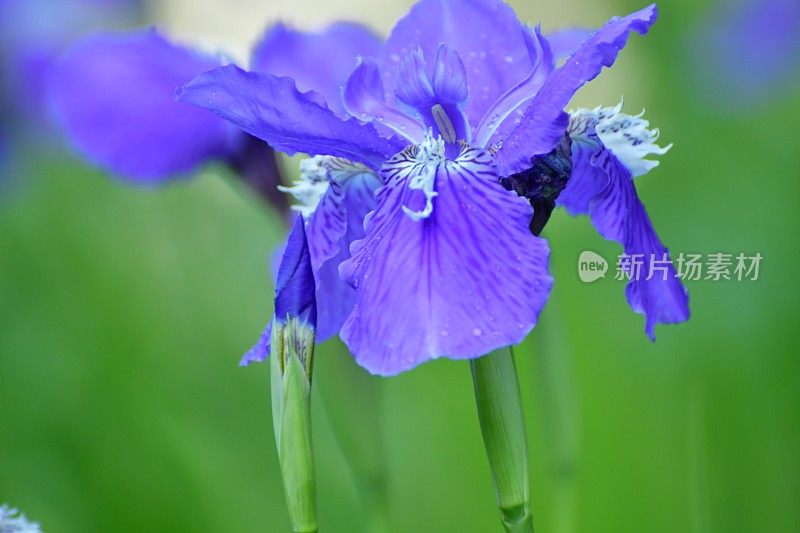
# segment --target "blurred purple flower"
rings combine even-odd
[[[790,90],[800,88],[800,0],[720,0],[709,12],[707,18],[691,37],[689,52],[695,74],[702,88],[704,97],[713,102],[738,108],[755,106],[761,103],[768,102]]]
[[[632,175],[656,165],[642,160],[646,154],[664,152],[653,145],[654,135],[641,119],[632,124],[617,110],[613,116],[598,115],[588,122],[579,111],[571,116],[563,110],[577,90],[615,60],[631,32],[646,33],[656,18],[655,5],[611,21],[595,32],[564,41],[568,60],[557,69],[553,49],[540,31],[521,24],[512,10],[500,0],[421,0],[396,26],[378,52],[361,60],[345,84],[342,103],[346,116],[317,93],[301,92],[292,79],[228,66],[198,76],[180,91],[179,99],[208,109],[286,153],[304,152],[316,156],[304,162],[300,181],[290,190],[303,204],[321,322],[326,308],[329,335],[338,330],[360,364],[375,374],[392,375],[437,357],[473,358],[505,345],[519,342],[532,330],[552,288],[546,241],[530,232],[533,198],[505,190],[500,179],[526,172],[541,158],[550,157],[569,132],[571,143],[593,145],[571,151],[570,177],[589,199],[587,209],[602,235],[621,241],[627,248],[661,249],[633,188]],[[673,321],[673,314],[660,312],[661,305],[672,306],[661,290],[637,287],[627,293],[632,308],[647,315],[649,335],[655,322]],[[607,153],[609,163],[594,170],[600,156],[583,161],[586,153]],[[267,355],[257,346],[248,358],[255,361]],[[615,130],[612,136],[599,131],[607,126]],[[328,302],[336,292],[336,306]]]
[[[11,124],[17,132],[37,132],[37,142],[41,142],[41,133],[49,129],[45,92],[46,80],[53,63],[69,43],[88,32],[125,25],[139,18],[141,1],[137,0],[0,0],[0,70],[4,107],[2,111],[3,121]]]
[[[8,159],[9,155],[8,150],[8,144],[5,131],[2,127],[2,124],[0,124],[0,183],[4,180],[6,170],[6,166]]]
[[[224,58],[173,44],[152,29],[128,34],[99,34],[91,36],[74,45],[59,63],[50,80],[52,104],[59,120],[75,145],[89,160],[122,178],[138,184],[159,184],[170,179],[183,176],[210,161],[222,161],[260,194],[282,210],[289,204],[277,188],[281,181],[275,153],[266,143],[243,132],[228,122],[195,108],[178,103],[174,98],[175,90],[198,74],[228,63]],[[369,53],[378,43],[377,38],[359,25],[337,24],[319,33],[302,33],[278,24],[269,29],[255,49],[251,63],[254,69],[269,68],[282,75],[302,76],[304,88],[318,90],[327,95],[335,94],[360,53]],[[315,69],[321,49],[336,54],[337,60],[327,63],[324,69]]]
[[[193,170],[198,164],[210,159],[228,157],[235,153],[242,137],[235,128],[208,115],[174,103],[174,90],[196,74],[221,66],[222,59],[172,44],[153,30],[122,34],[95,34],[83,39],[70,48],[54,69],[49,81],[52,105],[57,118],[76,145],[89,160],[117,175],[139,183],[157,183],[168,177]]]

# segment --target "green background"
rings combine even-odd
[[[707,5],[661,1],[662,18],[649,37],[633,37],[616,70],[606,70],[598,83],[624,87],[627,111],[648,107],[647,116],[675,146],[657,169],[637,182],[659,234],[673,252],[759,252],[764,256],[758,281],[689,281],[693,317],[687,324],[657,328],[658,343],[649,343],[643,332],[643,318],[627,308],[622,283],[611,278],[584,285],[576,275],[577,256],[590,249],[613,261],[620,248],[599,238],[586,219],[572,219],[559,210],[544,233],[551,243],[555,288],[537,329],[517,351],[529,436],[534,517],[539,532],[800,532],[800,367],[797,342],[800,190],[797,136],[800,102],[798,94],[727,108],[712,107],[691,80],[689,39],[706,21]],[[238,368],[238,357],[254,342],[271,313],[270,254],[282,237],[282,221],[217,167],[159,190],[132,189],[71,158],[43,158],[31,151],[24,173],[0,200],[0,503],[7,501],[42,523],[46,532],[235,531],[288,531],[270,419],[267,365]],[[319,483],[319,519],[324,531],[362,531],[365,527],[353,480],[330,423],[382,438],[392,529],[399,532],[492,532],[500,529],[473,400],[468,364],[439,360],[392,379],[368,378],[367,384],[380,392],[380,402],[336,377],[352,363],[334,343],[321,349],[317,361],[313,414]],[[640,6],[636,2],[615,2],[577,20],[589,25]],[[523,19],[549,21],[547,10],[528,5],[519,11]]]

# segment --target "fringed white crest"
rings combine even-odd
[[[622,113],[623,101],[616,106],[610,107],[599,107],[590,110],[585,108],[570,112],[569,134],[573,138],[596,136],[599,141],[614,154],[631,173],[634,177],[642,175],[659,165],[659,161],[646,159],[648,155],[664,155],[672,146],[659,147],[656,142],[659,137],[658,128],[650,129],[648,120],[642,118],[644,111],[638,115],[634,116]]]
[[[0,533],[42,533],[41,529],[38,523],[30,521],[16,509],[6,504],[0,506]]]
[[[410,189],[420,190],[424,193],[426,200],[425,206],[422,211],[414,211],[405,206],[401,207],[405,214],[415,221],[430,217],[433,210],[432,200],[438,194],[434,189],[436,174],[439,165],[445,161],[445,143],[441,136],[434,138],[429,131],[422,143],[417,146],[414,164],[416,171],[410,179],[409,184]]]
[[[315,156],[304,160],[300,164],[300,178],[291,186],[278,186],[278,189],[292,195],[299,203],[291,208],[300,212],[306,220],[313,214],[332,181],[342,184],[351,176],[367,173],[374,174],[369,168],[362,164],[353,162],[343,158],[328,156]]]

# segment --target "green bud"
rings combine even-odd
[[[297,318],[287,318],[285,322],[277,319],[273,323],[270,358],[273,420],[276,444],[282,475],[286,500],[293,531],[297,533],[318,532],[316,517],[316,501],[313,451],[311,433],[310,401],[315,333],[312,327]]]

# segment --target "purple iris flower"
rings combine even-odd
[[[499,347],[520,342],[534,328],[552,286],[548,242],[531,232],[536,205],[556,200],[563,187],[571,213],[589,213],[602,235],[643,253],[664,252],[634,191],[632,176],[656,164],[642,160],[645,154],[663,152],[653,144],[656,135],[641,118],[583,110],[568,115],[564,109],[576,91],[614,62],[632,30],[644,35],[658,16],[654,5],[622,18],[614,18],[597,31],[562,39],[556,51],[538,29],[520,23],[512,9],[500,0],[420,0],[396,26],[375,55],[364,55],[348,78],[341,95],[345,115],[316,92],[304,92],[293,79],[229,66],[202,74],[183,87],[177,98],[210,110],[286,153],[302,152],[315,156],[303,163],[300,180],[290,191],[299,199],[306,218],[309,248],[315,275],[320,322],[326,321],[326,335],[338,331],[360,364],[375,374],[392,375],[434,358],[475,358]],[[688,318],[686,294],[680,283],[655,279],[633,282],[626,291],[631,308],[646,315],[648,335],[656,322],[676,322]],[[548,184],[513,187],[531,170]],[[266,358],[263,341],[249,352],[245,362]],[[569,56],[563,65],[556,69],[557,56]]]
[[[695,74],[704,89],[703,94],[714,103],[720,103],[738,108],[771,100],[764,95],[776,96],[788,89],[798,87],[800,75],[800,3],[796,0],[719,0],[693,35],[689,49]]]
[[[202,110],[176,102],[174,96],[176,89],[199,74],[228,63],[227,59],[172,43],[153,29],[125,34],[94,34],[75,44],[63,57],[50,79],[50,94],[54,110],[73,143],[86,158],[123,179],[140,184],[157,184],[182,176],[211,161],[220,161],[230,166],[237,175],[278,208],[286,208],[289,204],[277,188],[281,181],[276,155],[267,143]],[[320,91],[324,99],[335,98],[357,55],[372,53],[380,44],[376,36],[358,24],[335,24],[319,33],[301,33],[278,23],[270,28],[254,49],[250,62],[251,68],[292,76],[303,89]],[[322,52],[335,54],[336,59],[317,69],[318,60]]]

